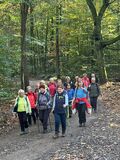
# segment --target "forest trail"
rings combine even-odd
[[[59,139],[54,140],[52,137],[54,133],[54,129],[52,132],[46,134],[38,133],[38,129],[37,126],[32,126],[30,129],[30,133],[26,135],[22,136],[19,135],[19,129],[17,126],[16,130],[11,131],[8,135],[4,135],[0,137],[0,160],[50,160],[48,159],[55,160],[63,160],[67,159],[74,160],[86,159],[84,160],[91,159],[89,160],[98,159],[119,160],[120,158],[120,154],[119,150],[120,146],[120,139],[119,134],[120,128],[118,127],[110,127],[109,120],[110,122],[111,116],[113,117],[112,118],[116,115],[111,115],[110,114],[108,110],[106,110],[102,103],[102,99],[99,99],[99,105],[98,103],[99,108],[97,114],[93,113],[90,117],[90,115],[87,116],[87,126],[84,128],[79,128],[78,125],[78,119],[77,115],[75,115],[71,118],[67,128],[67,136],[64,138],[60,137]]]

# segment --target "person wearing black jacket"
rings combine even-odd
[[[96,80],[97,79],[93,78],[91,79],[91,83],[88,88],[90,100],[91,105],[94,112],[97,112],[97,101],[98,97],[100,94],[100,89],[97,83],[96,84]]]

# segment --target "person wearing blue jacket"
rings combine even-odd
[[[58,85],[57,87],[57,91],[54,97],[53,105],[53,109],[52,110],[54,114],[55,122],[55,136],[54,134],[53,138],[58,138],[59,136],[59,128],[61,122],[62,128],[62,137],[65,137],[66,125],[66,108],[68,105],[68,96],[65,90],[64,91],[64,86],[62,85]]]
[[[72,108],[71,110],[72,106],[71,106],[74,95],[74,89],[72,89],[70,84],[67,84],[67,87],[66,92],[67,90],[69,104],[67,108],[67,118],[71,118],[72,116]]]
[[[86,110],[86,106],[85,102],[81,102],[83,101],[79,102],[77,105],[77,108],[76,108],[78,112],[79,122],[79,127],[85,127],[86,119],[86,112],[85,114]],[[75,94],[73,100],[73,101],[77,98],[87,98],[88,93],[87,90],[88,89],[83,86],[83,82],[81,81],[77,83],[77,86],[75,90]]]

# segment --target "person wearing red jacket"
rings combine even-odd
[[[82,81],[84,85],[84,87],[88,88],[88,87],[90,83],[89,77],[88,79],[86,72],[85,74],[84,72],[83,76]]]
[[[50,78],[50,83],[48,85],[50,95],[52,102],[53,100],[54,95],[55,97],[56,89],[56,84],[53,78]]]
[[[31,115],[30,115],[28,115],[28,119],[29,125],[32,125],[32,120],[33,118],[34,125],[35,123],[36,125],[36,120],[38,117],[38,112],[36,106],[37,94],[33,92],[31,86],[29,86],[27,87],[27,91],[26,95],[28,98],[30,102],[32,113]],[[32,118],[31,120],[31,116],[32,116]]]

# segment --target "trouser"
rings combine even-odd
[[[35,125],[36,124],[36,120],[38,117],[38,112],[37,108],[33,108],[31,109],[32,111],[31,116],[29,113],[27,116],[29,125],[32,125],[32,118]]]
[[[72,115],[72,110],[70,105],[66,107],[66,114],[67,118],[70,118]]]
[[[27,116],[26,112],[18,112],[19,121],[21,129],[21,131],[23,131],[24,132],[26,127],[27,129],[28,127]]]
[[[78,104],[77,110],[78,110],[79,124],[85,123],[86,121],[86,104]]]
[[[59,128],[61,122],[62,128],[62,134],[64,134],[66,130],[66,114],[64,113],[54,113],[55,123],[55,134],[58,134],[59,132]]]
[[[90,97],[90,103],[92,107],[92,110],[93,108],[96,112],[97,108],[97,97]]]
[[[39,119],[43,125],[43,129],[46,130],[47,130],[48,121],[49,115],[49,109],[44,109],[46,110],[39,110]]]

